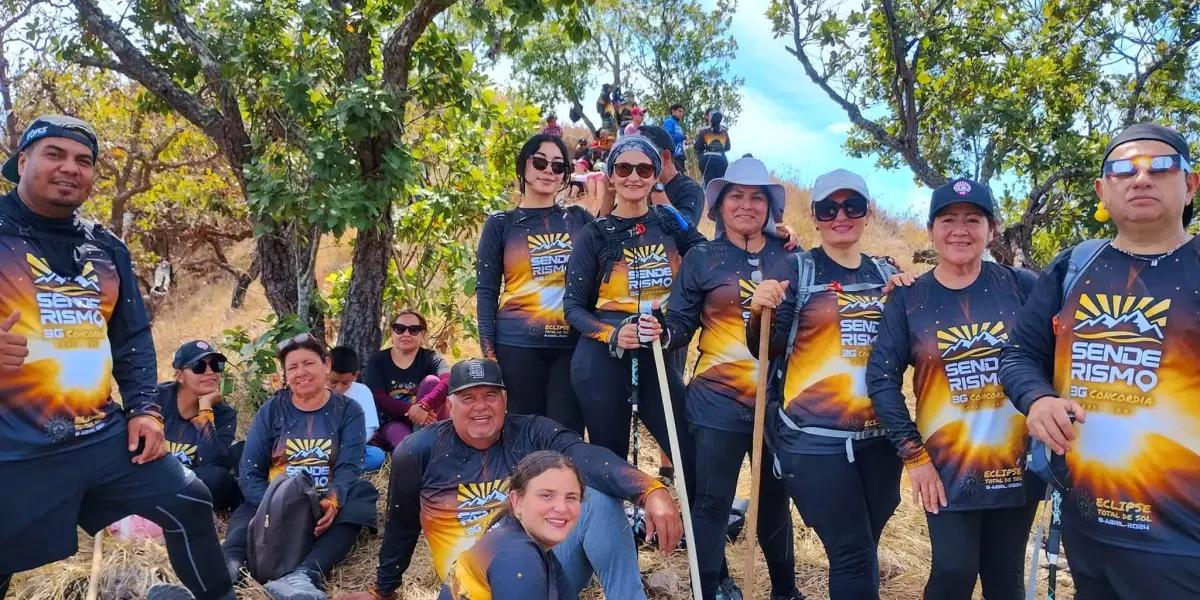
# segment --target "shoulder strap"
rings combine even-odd
[[[792,353],[795,339],[797,335],[802,308],[806,305],[814,290],[815,274],[815,261],[810,251],[805,251],[796,254],[797,275],[796,304],[793,314],[783,363],[786,364],[786,357]],[[822,285],[818,291],[823,291]],[[781,366],[781,375],[784,366]]]
[[[1064,305],[1072,290],[1086,270],[1090,266],[1103,250],[1111,244],[1111,240],[1103,239],[1084,240],[1071,250],[1068,262],[1067,272],[1062,283],[1062,300]]]

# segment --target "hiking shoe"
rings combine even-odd
[[[716,600],[743,600],[743,592],[732,578],[726,578],[720,582],[716,596]]]
[[[804,595],[797,588],[793,587],[793,589],[788,593],[784,595],[772,595],[770,600],[806,600]]]
[[[177,584],[161,583],[150,586],[146,596],[147,600],[195,600],[194,595],[185,587]]]
[[[242,561],[235,559],[227,559],[226,564],[231,583],[236,586],[242,578]]]
[[[273,600],[328,600],[327,594],[315,586],[307,574],[301,570],[297,570],[279,579],[267,583],[264,587]]]

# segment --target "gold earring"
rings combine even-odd
[[[1100,203],[1094,213],[1094,217],[1097,221],[1102,222],[1107,222],[1110,218],[1110,213],[1106,207],[1103,203]]]

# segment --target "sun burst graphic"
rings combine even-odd
[[[1078,338],[1090,340],[1103,340],[1118,344],[1146,343],[1161,344],[1163,340],[1163,330],[1167,322],[1166,314],[1171,304],[1170,298],[1159,301],[1152,297],[1144,297],[1086,293],[1081,296],[1076,312],[1074,332]]]
[[[880,297],[837,292],[837,298],[839,310],[843,317],[854,318],[877,319],[881,317],[885,299]]]
[[[624,257],[631,268],[638,269],[649,269],[660,268],[669,266],[668,258],[663,244],[654,244],[656,245],[642,246],[631,249],[624,249]]]
[[[937,348],[941,353],[942,358],[946,360],[960,360],[990,356],[1000,353],[1002,344],[1008,341],[1008,336],[1003,322],[984,322],[952,327],[937,331]]]
[[[570,254],[572,248],[570,235],[566,233],[547,233],[528,236],[528,244],[531,256],[545,256]]]

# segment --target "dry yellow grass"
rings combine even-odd
[[[240,324],[256,334],[265,327],[260,320],[269,313],[261,288],[256,282],[249,292],[245,309],[234,311],[227,308],[233,280],[218,273],[210,278],[192,278],[182,281],[161,313],[154,331],[162,378],[170,377],[169,359],[180,342],[200,338],[216,341],[224,329]],[[923,513],[910,503],[907,477],[902,484],[903,502],[885,530],[880,552],[883,580],[881,596],[886,600],[912,600],[921,597],[930,562],[927,530]],[[139,598],[153,581],[174,581],[164,547],[154,542],[129,543],[111,539],[105,539],[101,599]],[[83,599],[91,562],[91,538],[80,532],[80,552],[72,558],[17,576],[9,596],[21,600]],[[925,232],[920,224],[877,212],[864,234],[864,249],[871,254],[892,256],[904,268],[912,268],[912,251],[926,246]],[[825,553],[815,534],[805,526],[794,510],[797,585],[812,599],[828,597]],[[335,571],[328,586],[332,597],[367,589],[372,582],[380,538],[363,533],[348,560]],[[422,538],[401,594],[403,600],[435,600],[438,589],[427,546]],[[789,206],[784,220],[799,232],[806,248],[814,246],[818,238],[808,213],[808,191],[787,183]],[[669,569],[682,581],[680,587],[666,597],[689,598],[686,555],[678,552],[667,558],[645,548],[638,557],[644,574]],[[352,249],[348,239],[340,240],[324,239],[319,266],[319,278],[348,264]],[[639,465],[645,472],[656,472],[658,454],[649,433],[642,429],[644,448]],[[747,549],[741,540],[726,549],[735,579],[744,583],[743,558]],[[767,598],[769,585],[761,552],[757,552],[758,600]],[[229,259],[244,268],[249,262],[249,243],[242,243],[228,250]],[[237,595],[244,600],[268,598],[259,586],[245,583]],[[1059,598],[1069,599],[1074,596],[1069,576],[1059,575]],[[749,468],[744,468],[739,481],[739,496],[746,497],[749,487]],[[600,600],[605,596],[595,587],[584,594],[582,600]],[[385,492],[387,468],[371,480]],[[468,357],[475,345],[471,341],[462,345]],[[706,222],[701,229],[711,235],[713,224]],[[1039,587],[1044,590],[1046,575],[1042,572]],[[381,496],[380,515],[385,501]]]

